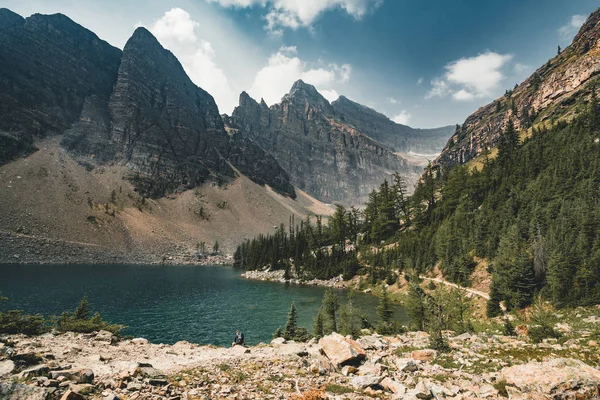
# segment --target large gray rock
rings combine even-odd
[[[366,389],[367,387],[371,387],[379,384],[384,378],[379,376],[373,375],[366,375],[364,376],[356,376],[350,380],[350,385],[358,389]]]
[[[33,367],[22,371],[19,375],[22,379],[29,379],[35,377],[43,376],[46,375],[50,372],[50,368],[48,366],[44,365],[39,365],[34,367]]]
[[[49,371],[49,375],[52,379],[56,379],[60,377],[63,377],[72,382],[76,383],[89,384],[93,382],[94,378],[94,372],[90,369],[77,369],[75,370],[53,371]]]
[[[501,374],[508,384],[513,385],[528,396],[549,396],[553,398],[568,398],[576,392],[583,398],[593,398],[600,395],[600,371],[578,360],[563,358],[559,358],[543,362],[532,362],[502,369]]]
[[[13,361],[11,360],[3,360],[5,361],[0,361],[0,378],[7,375],[11,374],[15,369],[15,365]]]
[[[14,382],[6,382],[0,381],[0,399],[15,400],[47,400],[47,393],[45,389],[37,387],[26,385],[21,384]]]

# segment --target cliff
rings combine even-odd
[[[350,100],[344,96],[340,96],[338,100],[334,101],[331,105],[335,111],[345,123],[349,124],[366,133],[372,138],[383,144],[388,146],[397,152],[412,152],[422,154],[439,154],[447,142],[449,137],[454,133],[455,127],[449,126],[432,129],[415,129],[405,125],[397,124],[384,115],[370,108]]]
[[[269,107],[262,100],[259,104],[245,92],[241,94],[239,105],[227,121],[229,130],[241,133],[244,137],[251,138],[254,142],[273,156],[286,172],[290,175],[292,183],[316,198],[328,203],[339,202],[345,204],[363,204],[371,190],[379,185],[396,171],[406,175],[409,181],[415,182],[420,169],[410,165],[402,158],[394,154],[393,149],[378,142],[354,126],[344,122],[343,117],[337,114],[333,106],[311,85],[298,81],[280,103]]]
[[[450,139],[436,163],[447,166],[465,163],[484,153],[485,149],[493,149],[496,145],[510,118],[518,130],[528,133],[532,128],[554,123],[559,120],[569,120],[584,108],[599,80],[598,75],[600,68],[600,10],[596,10],[588,19],[574,39],[571,45],[536,71],[532,76],[497,100],[481,108],[467,118],[461,128]]]

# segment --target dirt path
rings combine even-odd
[[[487,300],[489,300],[490,299],[489,294],[483,292],[468,288],[463,287],[458,285],[444,280],[439,278],[429,278],[424,276],[420,276],[421,279],[431,281],[437,282],[442,284],[466,291],[467,292],[483,298]]]

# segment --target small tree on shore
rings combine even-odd
[[[324,323],[323,312],[322,308],[320,308],[315,318],[314,324],[313,327],[313,336],[317,338],[320,338],[324,336]]]
[[[297,320],[298,316],[296,308],[294,302],[292,302],[288,316],[287,324],[286,324],[283,336],[286,340],[292,340],[295,338],[297,329]]]
[[[328,334],[332,332],[337,332],[336,312],[339,308],[339,300],[337,296],[333,290],[329,288],[325,292],[322,307],[327,318],[327,324],[324,333]]]

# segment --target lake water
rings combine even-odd
[[[173,343],[182,340],[203,344],[231,345],[235,329],[244,331],[248,345],[269,341],[273,332],[280,326],[285,326],[290,305],[294,300],[299,316],[299,325],[311,329],[314,317],[321,303],[325,288],[320,287],[284,284],[246,280],[239,276],[240,271],[227,267],[96,265],[41,266],[0,265],[0,292],[10,300],[1,304],[2,309],[19,309],[29,313],[37,313],[45,315],[57,315],[66,310],[72,311],[86,293],[95,310],[108,321],[129,326],[122,334],[145,338],[156,343]],[[375,296],[357,293],[355,303],[372,322],[376,322],[376,307],[379,301]],[[402,309],[398,307],[394,317],[406,323],[407,318]],[[346,291],[337,291],[341,301],[345,301]]]

